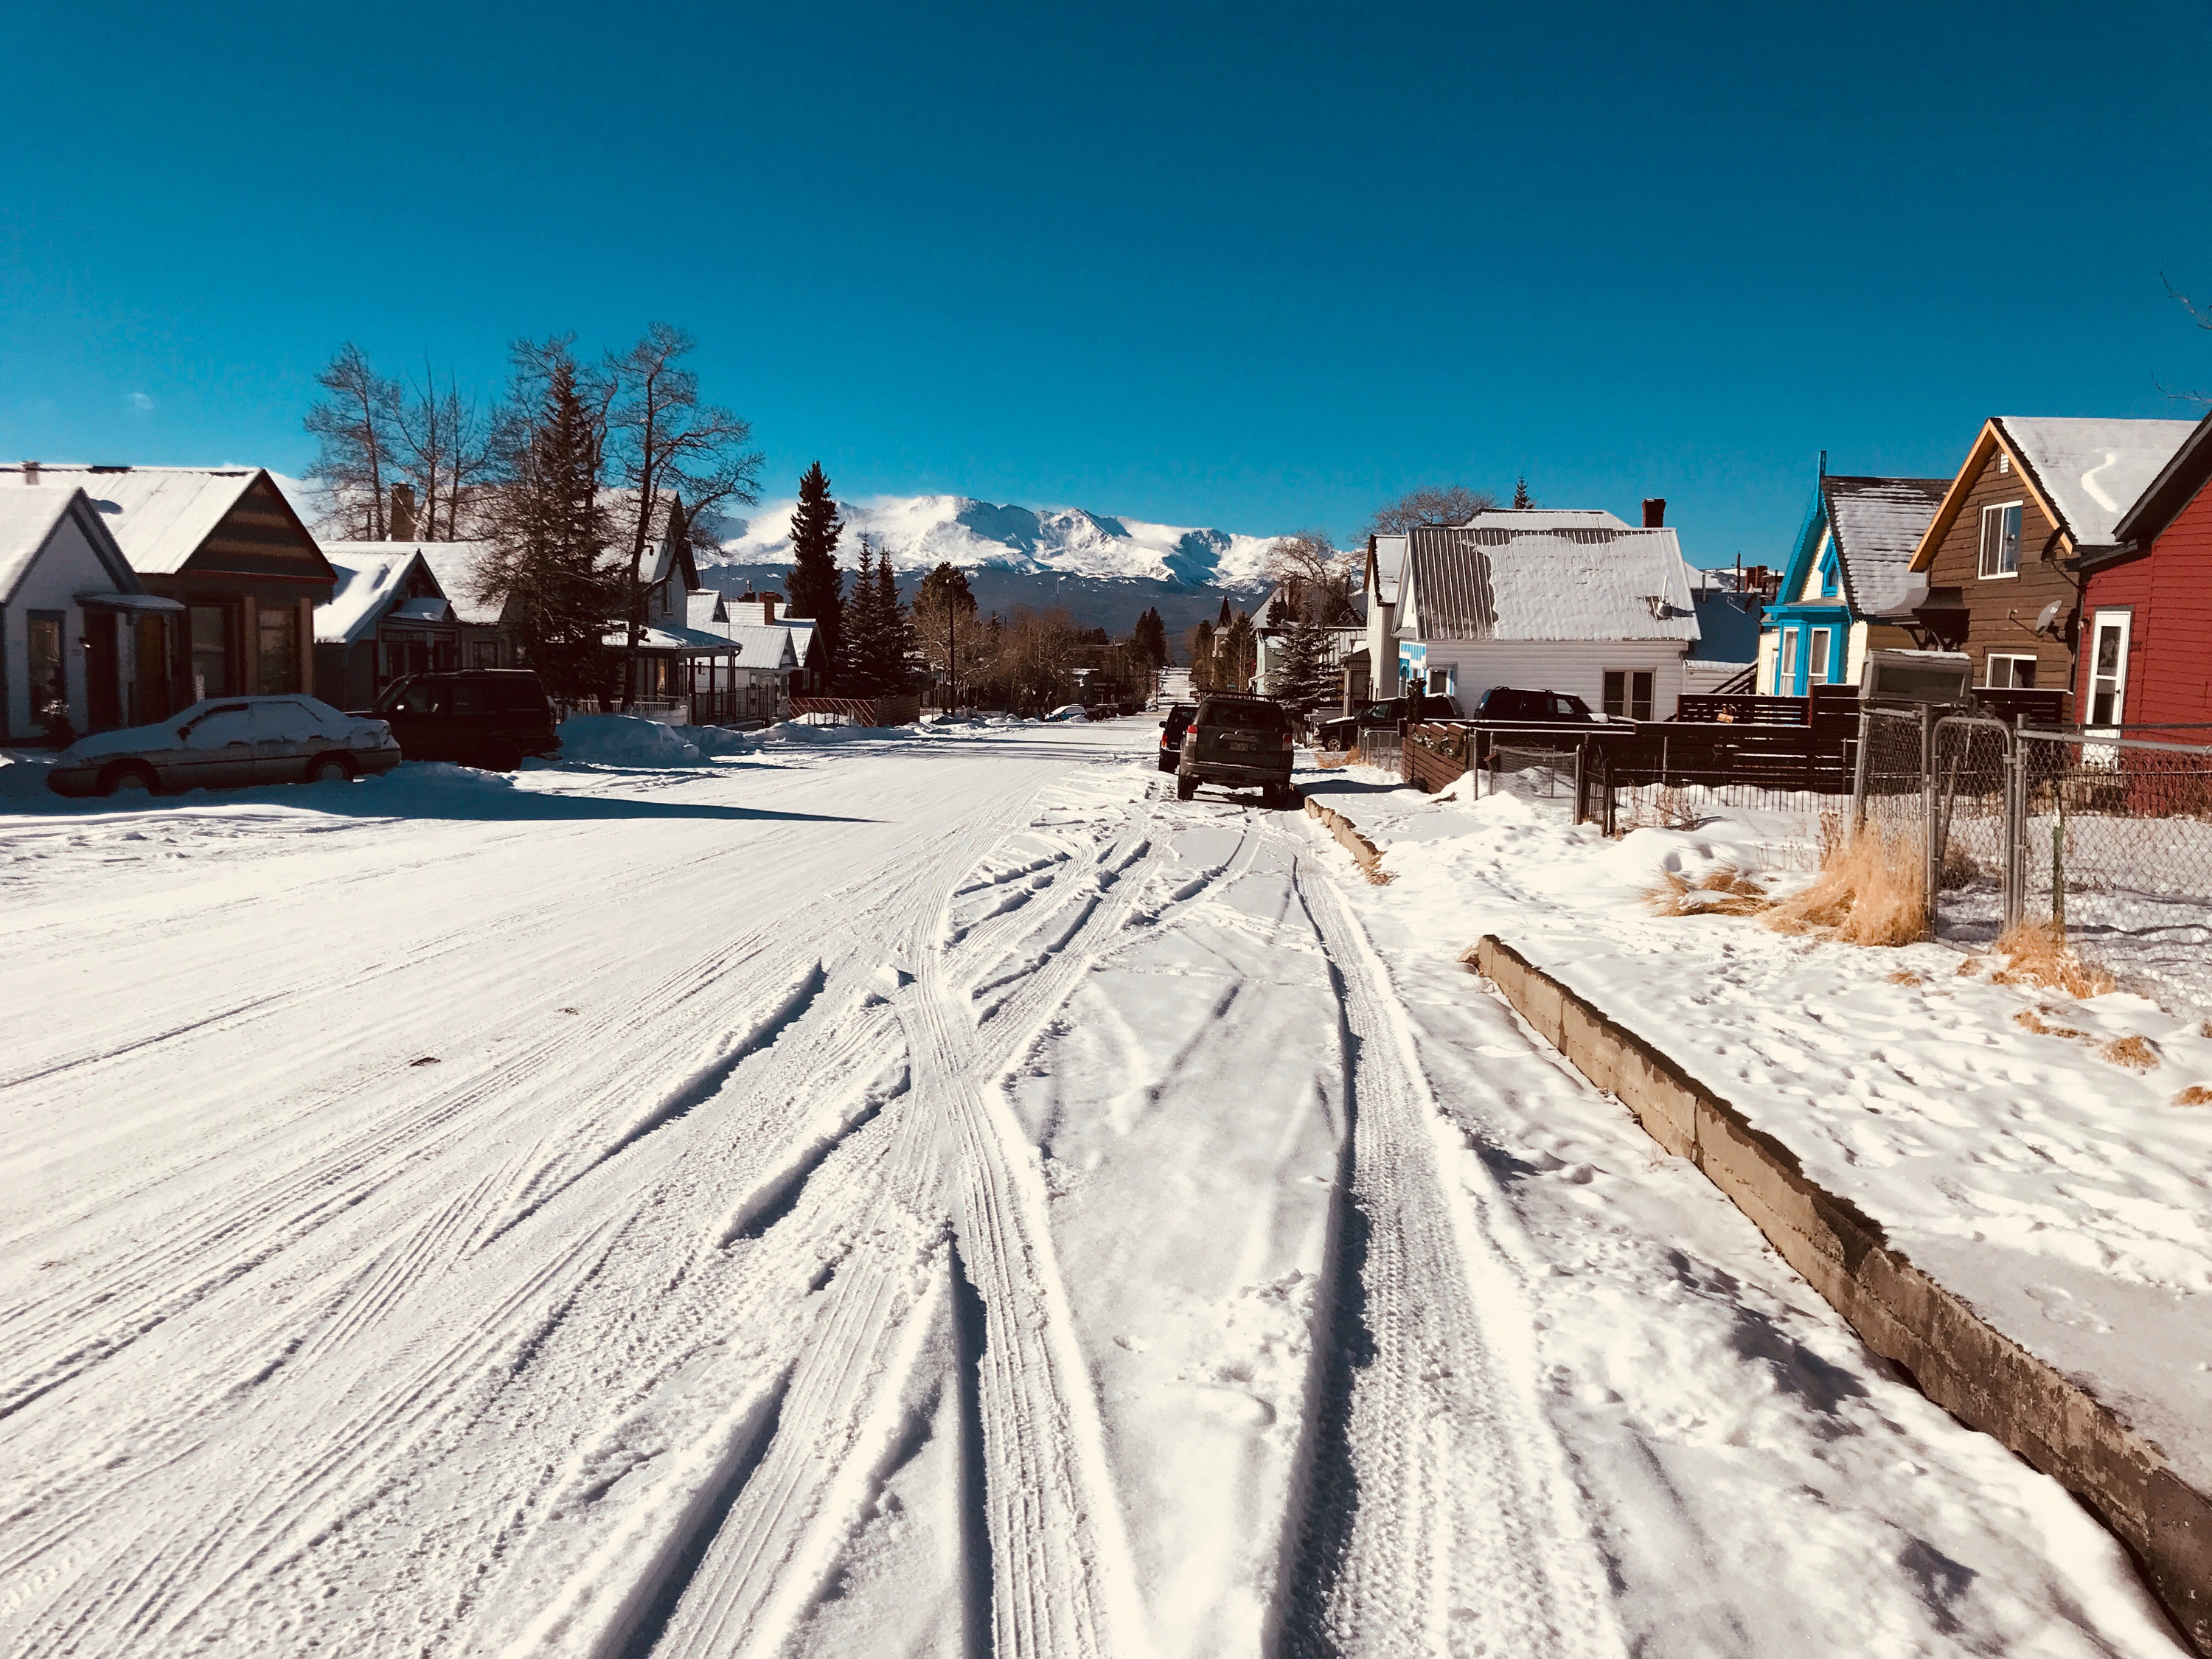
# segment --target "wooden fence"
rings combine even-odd
[[[789,703],[793,718],[811,714],[842,716],[856,725],[868,726],[889,726],[913,723],[919,716],[921,706],[918,696],[908,696],[871,698],[824,697],[793,697]]]

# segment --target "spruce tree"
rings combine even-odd
[[[911,675],[910,660],[919,651],[918,634],[911,614],[901,598],[889,553],[879,553],[876,569],[877,611],[882,641],[881,690],[884,693],[903,693],[908,687]]]
[[[883,653],[882,633],[875,576],[876,559],[872,537],[861,535],[854,589],[843,609],[840,684],[843,689],[856,696],[874,696],[881,690],[879,674]]]
[[[815,623],[814,662],[809,665],[819,672],[824,683],[836,685],[842,671],[843,574],[836,562],[836,550],[842,527],[830,489],[830,483],[817,460],[800,480],[799,502],[791,521],[794,562],[787,586],[788,616],[811,620]]]
[[[1301,616],[1285,638],[1282,663],[1279,672],[1277,697],[1303,712],[1308,712],[1328,699],[1334,687],[1334,675],[1328,659],[1328,630],[1308,617]]]
[[[1169,659],[1167,637],[1164,621],[1154,606],[1146,610],[1139,618],[1132,635],[1132,653],[1146,665],[1147,668],[1155,671],[1165,665]]]
[[[1515,509],[1527,509],[1534,507],[1536,504],[1529,493],[1524,475],[1516,478],[1514,495],[1511,505]]]

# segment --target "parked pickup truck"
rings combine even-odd
[[[1195,716],[1183,735],[1176,771],[1178,799],[1189,801],[1200,782],[1260,788],[1269,805],[1287,807],[1294,799],[1290,783],[1296,744],[1289,713],[1281,704],[1262,697],[1209,694],[1200,701]]]
[[[1370,703],[1348,715],[1337,716],[1315,724],[1316,746],[1328,750],[1345,750],[1357,746],[1361,734],[1369,731],[1394,731],[1400,721],[1407,718],[1411,698],[1402,696]],[[1420,698],[1422,719],[1456,720],[1464,717],[1455,699],[1449,696],[1425,695]]]

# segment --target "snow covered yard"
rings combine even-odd
[[[1176,804],[1146,721],[756,734],[720,754],[595,742],[512,779],[414,766],[376,781],[163,800],[121,812],[0,788],[6,953],[0,960],[0,1174],[16,1199],[0,1224],[0,1650],[44,1654],[342,1654],[2173,1653],[2117,1547],[2054,1486],[1893,1378],[1711,1188],[1560,1067],[1452,959],[1483,928],[1607,957],[1686,940],[1663,975],[1751,956],[1714,922],[1649,919],[1556,823],[1497,823],[1397,791],[1336,801],[1389,848],[1397,883],[1372,890],[1310,822],[1211,793]]]

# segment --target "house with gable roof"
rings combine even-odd
[[[2212,722],[2212,415],[2194,427],[2167,463],[2114,526],[2112,544],[2084,551],[2074,562],[2082,581],[2083,648],[2075,687],[2077,716],[2082,724],[2103,727],[2125,724],[2184,726]]]
[[[442,586],[420,546],[408,542],[325,543],[322,550],[339,578],[333,595],[315,607],[315,696],[341,709],[367,709],[387,685],[407,674],[459,668],[462,630]]]
[[[135,724],[155,720],[206,696],[301,692],[313,684],[313,606],[331,594],[337,578],[313,538],[264,469],[58,465],[27,462],[0,470],[0,489],[21,487],[82,487],[147,593],[178,601],[182,611],[133,617],[133,653],[141,665],[166,659],[167,673],[159,679],[138,673],[139,706],[130,716]]]
[[[1431,695],[1451,695],[1470,711],[1493,686],[1539,689],[1581,696],[1591,708],[1638,720],[1671,719],[1684,690],[1683,661],[1701,638],[1689,574],[1674,530],[1650,522],[1638,528],[1601,510],[1508,509],[1486,510],[1462,526],[1421,526],[1408,532],[1389,637],[1401,679]],[[1647,519],[1660,516],[1656,501],[1647,507]]]
[[[49,483],[42,487],[0,489],[0,743],[38,741],[46,737],[57,708],[77,733],[139,724],[143,708],[165,706],[169,687],[169,632],[182,607],[176,600],[146,594],[102,515],[80,486]],[[148,623],[151,649],[140,653],[140,623]]]
[[[1829,475],[1824,459],[1807,515],[1781,574],[1776,599],[1766,606],[1759,638],[1754,690],[1765,696],[1808,696],[1815,685],[1857,683],[1868,650],[1913,645],[1914,611],[1925,600],[1926,581],[1912,571],[1912,559],[1951,480]]]
[[[1914,611],[1916,635],[1922,643],[1970,655],[1976,684],[1994,690],[2053,688],[2071,700],[2081,623],[2081,596],[2075,573],[2077,562],[2095,559],[2119,545],[2118,523],[2175,455],[2197,423],[2167,420],[1996,416],[1985,422],[1920,540],[1911,568],[1928,582],[1928,594]]]

